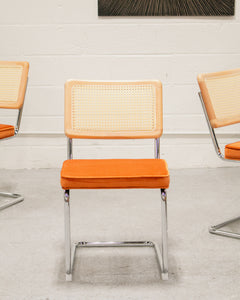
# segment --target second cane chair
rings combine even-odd
[[[218,157],[223,160],[238,163],[240,162],[240,142],[235,142],[225,146],[225,153],[223,154],[220,148],[214,129],[238,123],[240,123],[240,69],[231,70],[198,75],[198,81],[200,89],[199,95],[205,115],[214,147]],[[238,217],[210,227],[209,231],[211,233],[234,238],[240,238],[240,234],[229,231],[222,230],[221,228],[240,219],[240,217]]]
[[[163,280],[168,279],[167,236],[167,195],[166,190],[169,185],[169,175],[166,162],[159,157],[159,139],[162,133],[162,87],[160,81],[122,82],[100,82],[78,81],[68,81],[65,86],[65,133],[68,139],[68,159],[63,164],[61,172],[61,185],[64,190],[65,216],[65,245],[66,267],[66,280],[71,281],[72,279],[74,256],[77,247],[114,247],[118,246],[135,247],[152,247],[155,251]],[[88,242],[84,241],[75,243],[71,247],[70,218],[70,189],[129,189],[131,188],[149,188],[160,189],[162,209],[162,251],[160,252],[156,243],[149,241],[96,242]],[[72,150],[72,139],[137,139],[150,138],[155,139],[155,159],[73,159]]]
[[[15,126],[11,125],[4,124],[0,124],[0,139],[6,139],[17,135],[20,127],[23,106],[25,95],[27,83],[29,64],[28,62],[14,62],[0,61],[0,109],[14,109],[18,110],[18,114],[17,121]],[[0,192],[0,196],[5,198],[2,198],[0,206],[0,210],[8,207],[24,200],[22,196],[14,193]]]

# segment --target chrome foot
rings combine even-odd
[[[73,244],[71,254],[71,268],[69,273],[66,273],[66,281],[72,281],[72,275],[73,271],[76,248],[93,247],[150,247],[154,248],[158,263],[159,269],[161,276],[162,280],[168,280],[168,272],[163,270],[162,256],[160,251],[156,243],[155,242],[147,241],[123,241],[111,242],[113,241],[107,242],[92,242],[80,241],[82,242],[75,243]]]
[[[19,195],[20,194],[16,194],[10,193],[0,192],[0,197],[4,197],[4,199],[1,199],[0,202],[0,210],[2,210],[15,204],[23,201],[24,200],[23,196]]]
[[[234,218],[214,226],[212,226],[209,228],[209,232],[213,234],[234,238],[240,239],[240,235],[239,233],[235,233],[230,231],[220,230],[219,229],[227,225],[235,222],[239,220],[240,220],[240,216],[235,218]]]
[[[71,282],[72,280],[72,274],[66,274],[66,281]]]
[[[161,277],[163,281],[164,279],[164,281],[168,280],[168,273],[161,273]]]

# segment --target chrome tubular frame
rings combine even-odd
[[[4,197],[4,199],[1,199],[0,210],[2,210],[6,208],[16,204],[23,201],[25,199],[20,194],[3,192],[0,192],[0,197]],[[16,136],[18,134],[21,122],[23,107],[23,106],[19,109],[18,114],[17,121],[15,127],[15,132],[14,136]]]
[[[240,163],[240,161],[236,160],[226,159],[222,153],[218,143],[214,129],[211,125],[205,106],[201,93],[202,92],[198,92],[199,96],[202,106],[204,113],[208,126],[211,138],[216,152],[218,157],[223,160],[232,162],[236,163]],[[228,231],[220,230],[220,228],[235,222],[239,220],[240,216],[226,221],[219,224],[215,225],[209,227],[209,232],[213,234],[229,237],[234,238],[240,239],[240,234]]]
[[[201,93],[202,92],[198,92],[199,96],[202,106],[204,113],[208,126],[210,134],[214,147],[214,148],[216,152],[218,157],[223,160],[226,161],[228,161],[236,163],[240,163],[240,161],[228,159],[225,158],[221,151],[220,147],[218,143],[214,129],[211,125],[205,106]]]
[[[156,138],[154,141],[154,153],[155,159],[160,159],[160,138]]]
[[[23,201],[24,200],[23,196],[19,195],[19,194],[3,192],[0,192],[0,197],[3,197],[7,199],[1,199],[0,210],[2,210],[15,204]]]
[[[17,120],[17,122],[15,126],[15,135],[17,135],[19,131],[22,117],[23,107],[23,105],[19,110]]]
[[[167,221],[167,194],[165,189],[161,189],[161,205],[162,227],[162,251],[160,251],[158,246],[156,242],[150,241],[128,241],[92,242],[82,241],[74,243],[71,247],[71,235],[70,206],[70,191],[65,189],[64,194],[64,204],[65,226],[65,255],[66,277],[66,281],[72,281],[72,276],[74,268],[74,263],[75,253],[77,248],[90,247],[152,247],[155,252],[162,280],[168,280],[168,260]],[[72,140],[68,138],[68,159],[72,159]],[[155,158],[159,158],[159,139],[155,139]]]

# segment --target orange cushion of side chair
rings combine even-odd
[[[8,138],[9,137],[14,136],[15,132],[15,127],[11,125],[0,124],[0,139]]]
[[[234,142],[236,143],[229,144],[225,146],[225,158],[227,159],[240,160],[240,142]]]
[[[84,159],[65,160],[61,172],[61,184],[63,189],[95,189],[134,188],[168,188],[169,184],[169,175],[167,165],[165,160],[159,159]]]

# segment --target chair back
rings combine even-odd
[[[144,138],[157,138],[161,136],[162,132],[162,86],[160,81],[116,82],[106,82],[84,81],[71,80],[66,83],[65,88],[65,134],[70,138],[94,138],[111,139]]]
[[[240,69],[204,74],[198,74],[198,81],[206,111],[212,127],[215,128],[221,127],[233,124],[240,122]]]
[[[12,62],[0,61],[0,108],[20,109],[22,107],[24,100],[27,83],[28,72],[29,68],[29,62]]]

